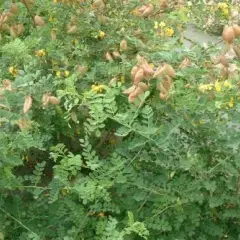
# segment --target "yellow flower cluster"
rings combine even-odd
[[[219,81],[216,81],[214,85],[215,87],[215,89],[217,92],[221,92],[222,91],[222,87]]]
[[[231,108],[233,108],[235,104],[234,98],[232,96],[228,102],[226,102],[216,101],[215,103],[215,107],[219,109],[224,108],[228,108],[226,109]]]
[[[228,101],[228,106],[231,108],[235,107],[234,106],[234,101],[233,97],[231,97],[229,103]]]
[[[10,74],[11,73],[15,78],[18,74],[18,69],[12,66],[11,67],[10,66],[8,70]]]
[[[52,16],[50,16],[48,20],[49,22],[54,23],[56,20],[56,18]]]
[[[44,57],[46,55],[46,51],[43,49],[36,51],[35,56],[40,57]]]
[[[232,87],[231,83],[227,80],[226,80],[223,82],[216,81],[215,84],[215,89],[217,92],[221,92],[223,88],[224,87],[228,89],[231,89]]]
[[[124,76],[120,76],[120,81],[121,83],[125,83],[125,77]]]
[[[59,78],[62,76],[67,78],[70,74],[71,73],[67,70],[63,71],[65,72],[57,71],[56,72],[56,76]]]
[[[104,90],[105,86],[103,85],[92,85],[91,87],[92,91],[96,92],[97,93],[102,93]]]
[[[160,35],[163,36],[172,37],[174,35],[174,31],[172,27],[166,27],[166,26],[165,22],[161,21],[159,24],[156,20],[154,23],[154,27],[155,29],[159,29],[160,27]]]
[[[105,32],[101,31],[99,31],[98,37],[101,39],[105,38]]]
[[[198,88],[200,90],[198,91],[204,92],[209,91],[213,89],[213,84],[211,83],[209,84],[200,84]]]
[[[217,81],[213,84],[214,83],[206,84],[200,84],[198,88],[199,91],[204,92],[213,90],[214,87],[215,91],[220,92],[224,89],[223,88],[227,89],[231,89],[232,87],[231,83],[227,80],[223,82]]]
[[[225,16],[229,16],[229,5],[227,3],[223,2],[219,2],[218,5],[218,9],[220,9],[221,10],[223,15]]]

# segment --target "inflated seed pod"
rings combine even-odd
[[[235,33],[234,28],[230,26],[231,27],[225,27],[223,31],[222,36],[225,41],[230,44],[234,41],[235,37]]]
[[[43,18],[37,15],[34,17],[34,21],[37,26],[43,27],[45,24],[45,22]]]

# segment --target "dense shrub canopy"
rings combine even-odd
[[[240,161],[240,121],[239,70],[240,44],[239,7],[238,3],[193,1],[185,1],[89,0],[30,0],[12,1],[8,0],[0,3],[0,227],[0,240],[81,240],[85,239],[108,240],[148,239],[153,240],[213,240],[226,239],[235,240],[240,237]],[[189,22],[198,24],[198,28],[223,33],[221,44],[198,45],[190,41],[190,48],[186,42],[184,32]],[[215,21],[208,22],[209,15]]]

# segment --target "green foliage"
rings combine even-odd
[[[16,239],[23,240],[135,240],[139,239],[160,240],[190,240],[224,239],[235,240],[240,237],[239,162],[240,153],[239,122],[240,105],[239,98],[238,70],[226,76],[222,74],[222,68],[211,62],[212,56],[220,53],[217,46],[206,48],[195,45],[191,49],[184,47],[182,31],[189,18],[194,15],[195,8],[204,5],[200,0],[195,6],[176,6],[172,2],[165,8],[157,1],[152,1],[154,11],[147,17],[138,16],[137,9],[143,4],[138,1],[105,1],[100,9],[91,1],[53,1],[14,1],[19,11],[2,23],[1,16],[11,10],[11,1],[0,3],[1,12],[0,19],[0,178],[0,240]],[[140,80],[144,84],[139,95],[124,94],[132,87],[136,90],[140,85],[131,72],[133,66],[142,68],[140,55],[144,57],[149,73]],[[174,68],[174,77],[152,77],[166,62]],[[239,68],[239,60],[232,58],[228,62],[229,66]],[[106,60],[107,51],[113,57],[113,52],[118,52],[120,56]],[[32,21],[37,14],[44,20],[43,24]],[[23,24],[24,30],[20,33],[16,31],[17,24]],[[122,47],[121,40],[126,40],[128,46]],[[166,91],[167,97],[162,95]]]

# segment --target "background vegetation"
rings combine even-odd
[[[204,2],[115,0],[103,0],[89,1],[79,0],[59,1],[23,0],[14,2],[7,0],[0,4],[0,84],[0,240],[76,240],[91,239],[102,240],[141,239],[164,240],[201,240],[238,239],[240,235],[240,150],[239,54],[239,28],[232,12],[238,10],[236,6],[226,2],[212,4],[216,10],[214,19],[231,25],[224,29],[223,38],[226,47],[222,49],[217,45],[185,47],[183,32],[188,22],[198,21],[200,29],[204,27],[198,20],[212,11]]]

